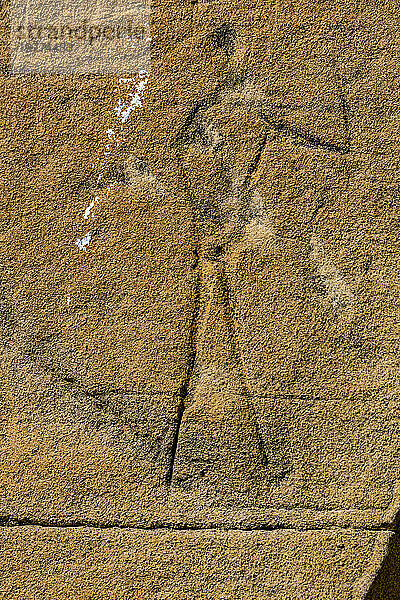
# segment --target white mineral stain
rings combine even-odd
[[[119,84],[125,86],[124,98],[118,98],[118,104],[115,108],[116,120],[115,124],[120,131],[120,135],[116,134],[115,126],[109,126],[106,130],[106,140],[103,145],[102,160],[98,156],[97,161],[97,168],[100,170],[97,178],[97,184],[99,185],[110,162],[110,157],[117,147],[123,144],[125,139],[122,135],[123,126],[134,109],[142,107],[142,94],[148,82],[149,75],[147,71],[143,70],[139,72],[139,80],[132,78],[119,78]],[[95,196],[91,201],[84,211],[83,217],[86,221],[91,215],[94,219],[93,211],[94,207],[102,201],[108,200],[110,194],[115,184],[111,183],[106,189],[103,196]],[[92,232],[88,232],[82,239],[78,239],[75,243],[81,251],[86,251],[89,244],[92,238]],[[95,168],[96,163],[92,163],[92,168]]]
[[[133,94],[131,93],[127,95],[131,97],[131,101],[129,105],[123,104],[119,98],[118,105],[115,109],[118,117],[120,117],[122,123],[125,123],[129,117],[131,113],[134,108],[142,107],[141,99],[139,93]]]
[[[81,240],[79,239],[77,239],[76,244],[79,248],[81,250],[86,251],[86,246],[88,246],[91,240],[92,236],[92,232],[88,232]]]
[[[88,219],[92,210],[93,210],[94,206],[99,202],[100,198],[99,196],[96,196],[91,202],[87,208],[86,209],[84,215],[84,219]]]

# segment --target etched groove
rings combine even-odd
[[[260,112],[261,117],[273,130],[286,134],[295,138],[300,138],[304,144],[311,147],[320,148],[332,152],[340,154],[348,154],[350,150],[347,139],[345,145],[342,145],[327,141],[317,136],[308,133],[294,126],[290,125],[284,121],[276,121],[272,119],[264,113]]]
[[[177,417],[171,446],[170,461],[166,477],[166,483],[170,486],[173,478],[175,462],[179,439],[180,431],[183,415],[185,408],[185,399],[187,395],[187,390],[183,390],[177,409]]]
[[[342,116],[345,128],[345,137],[343,143],[313,134],[296,124],[292,125],[277,117],[268,116],[259,106],[259,115],[268,129],[260,132],[260,140],[250,163],[244,172],[240,192],[245,199],[260,164],[272,132],[275,131],[291,137],[298,143],[308,147],[318,148],[341,155],[347,155],[350,151],[349,116],[344,92],[339,87],[339,96]],[[221,83],[215,90],[198,101],[191,110],[173,143],[182,173],[185,187],[192,201],[193,213],[193,225],[197,235],[197,239],[201,239],[201,221],[196,200],[196,193],[189,174],[184,168],[182,159],[185,147],[195,140],[192,129],[198,115],[216,105],[230,86],[234,90],[250,78],[244,74]],[[226,306],[225,317],[232,332],[232,350],[243,392],[252,415],[260,450],[262,464],[266,466],[268,462],[265,444],[257,417],[256,407],[254,403],[257,394],[252,394],[242,350],[232,302],[232,291],[229,286],[225,265],[223,259],[217,281],[221,294],[222,301]],[[181,424],[185,407],[185,403],[196,360],[196,348],[192,338],[192,351],[186,381],[179,394],[180,401],[171,452],[171,462],[167,478],[169,485],[172,480]],[[195,319],[196,323],[192,328],[192,337],[198,337],[200,328],[207,328],[207,322],[197,309]],[[235,232],[231,217],[228,212],[228,219],[232,222],[225,228],[225,239],[231,242]],[[315,219],[319,211],[324,208],[324,202],[320,202],[316,207],[309,224]],[[216,246],[220,252],[217,257],[203,256],[209,260],[219,260],[223,246]],[[202,291],[202,269],[200,265],[199,270],[199,296]],[[281,474],[283,478],[290,469]],[[234,215],[237,219],[239,208]]]
[[[199,268],[199,250],[197,224],[195,213],[193,209],[192,215],[193,223],[192,222],[196,245],[194,251],[195,261],[192,268],[196,271],[196,276],[194,296],[194,307],[190,326],[188,343],[189,349],[189,358],[185,377],[178,393],[178,399],[177,416],[170,452],[170,458],[169,465],[166,476],[166,482],[169,487],[172,483],[179,440],[180,430],[184,412],[186,408],[186,399],[189,393],[197,354],[197,339],[199,323],[201,287],[201,274]],[[191,198],[192,194],[185,174],[183,171],[184,176],[183,180],[188,194]],[[193,207],[193,202],[190,203]]]
[[[247,173],[244,179],[243,186],[247,187],[251,181],[253,175],[257,170],[259,165],[266,146],[267,142],[271,133],[267,132],[262,139],[259,147],[253,161],[252,162],[247,171]]]
[[[238,366],[238,375],[242,385],[242,391],[246,399],[249,408],[253,417],[253,423],[257,438],[262,465],[267,467],[267,457],[264,440],[260,430],[250,388],[249,386],[243,359],[240,350],[240,345],[238,340],[237,329],[234,317],[234,313],[231,298],[230,290],[227,279],[225,268],[223,268],[221,274],[220,280],[222,296],[225,301],[226,314],[229,321],[228,325],[232,333],[232,346],[235,359]]]
[[[351,147],[351,138],[349,118],[349,112],[344,92],[340,89],[339,95],[339,99],[341,107],[343,120],[344,121],[345,135],[346,140],[343,149],[346,149],[346,151],[340,154],[349,154]],[[310,226],[316,219],[321,210],[324,208],[326,203],[323,201],[318,203],[311,216],[307,226]],[[348,192],[349,180],[349,173],[347,179],[347,190]]]
[[[224,81],[216,86],[215,90],[211,92],[201,99],[197,101],[187,117],[171,146],[179,149],[181,145],[186,145],[191,141],[191,137],[189,131],[199,113],[216,105],[225,91],[230,90],[234,90],[238,86],[243,85],[248,77],[247,75],[238,73],[230,76]]]

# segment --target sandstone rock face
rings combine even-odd
[[[227,3],[170,1],[152,5],[153,56],[149,81],[132,74],[143,100],[118,133],[125,138],[101,165],[118,120],[114,111],[127,83],[115,76],[2,75],[1,319],[0,512],[5,581],[0,589],[3,598],[116,598],[393,599],[400,598],[394,574],[400,567],[396,529],[400,512],[399,193],[398,24],[390,6],[367,3]]]
[[[380,532],[352,532],[341,530],[334,532],[302,532],[290,530],[277,532],[243,531],[171,531],[145,532],[137,530],[60,529],[31,527],[17,528],[2,531],[2,546],[8,549],[2,557],[3,575],[0,592],[2,598],[14,597],[24,599],[59,600],[72,597],[81,600],[91,598],[119,600],[160,598],[237,599],[291,598],[298,600],[361,598],[366,583],[372,577],[371,561],[377,558],[388,541],[388,534]],[[25,564],[31,565],[29,571],[24,568]],[[321,565],[321,551],[324,555],[324,561]]]

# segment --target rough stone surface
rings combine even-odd
[[[319,531],[298,532],[292,530],[272,532],[248,531],[156,531],[40,528],[36,527],[11,527],[1,533],[1,551],[3,574],[0,589],[0,598],[10,598],[50,600],[87,600],[91,598],[102,600],[146,600],[152,598],[178,600],[240,600],[283,599],[302,600],[360,600],[377,569],[390,535],[381,532]]]
[[[1,592],[6,598],[171,598],[388,599],[400,597],[395,573],[400,570],[397,536],[400,511],[399,278],[399,24],[394,4],[379,2],[240,2],[168,1],[152,3],[153,65],[141,108],[134,111],[124,127],[125,144],[115,150],[100,181],[95,167],[122,88],[116,76],[17,76],[7,73],[7,49],[3,41],[0,56],[1,88],[0,318],[1,322],[0,406],[0,518],[7,578]],[[102,197],[89,221],[83,217],[95,196]],[[77,246],[90,228],[92,238],[84,251]],[[0,27],[0,40],[7,38],[7,18]]]

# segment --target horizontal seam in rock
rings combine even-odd
[[[168,392],[164,392],[157,390],[145,390],[141,391],[116,389],[93,391],[83,389],[75,388],[70,389],[69,391],[83,394],[87,396],[98,397],[114,394],[124,396],[122,395],[143,396],[159,396],[167,398],[173,398],[180,397],[182,392],[182,386],[177,390]],[[358,395],[339,397],[341,396],[329,396],[293,394],[270,394],[252,393],[252,397],[255,399],[280,399],[301,400],[324,401],[332,401],[355,400],[359,399],[368,400],[368,396]],[[372,391],[375,392],[381,392],[380,388]]]
[[[353,525],[346,526],[333,525],[309,526],[281,525],[235,526],[233,525],[227,526],[215,524],[207,525],[167,524],[161,524],[144,526],[116,523],[104,524],[92,522],[56,522],[24,519],[16,520],[9,518],[0,518],[0,529],[7,529],[21,527],[36,527],[66,529],[76,528],[87,529],[112,529],[148,531],[259,531],[335,531],[384,531],[399,534],[395,527],[391,527],[386,524],[379,526],[371,526],[365,527]]]

